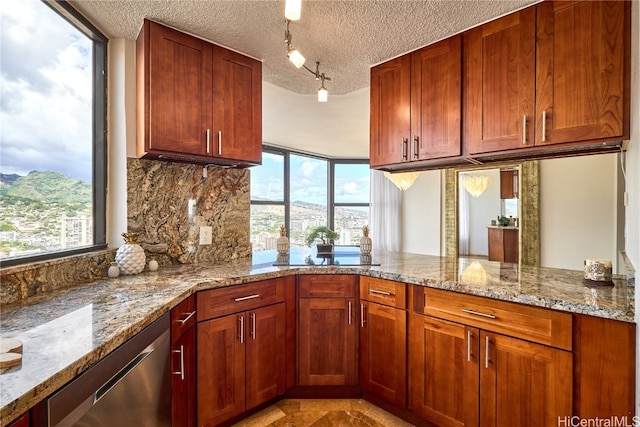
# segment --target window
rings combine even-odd
[[[251,239],[254,251],[275,250],[280,225],[285,225],[291,246],[305,246],[305,235],[312,226],[328,225],[340,235],[336,245],[358,245],[363,226],[368,224],[369,210],[369,166],[366,160],[332,160],[288,151],[265,148],[263,152],[263,161],[262,165],[251,168]]]
[[[44,2],[36,0],[24,0],[2,8],[0,75],[0,119],[2,126],[0,137],[0,180],[0,260],[6,265],[49,259],[105,247],[105,205],[106,167],[105,136],[106,88],[105,84],[106,38],[65,2]]]

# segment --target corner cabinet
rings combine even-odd
[[[138,156],[146,158],[196,163],[247,166],[261,163],[262,96],[261,89],[262,71],[260,62],[146,19],[137,40],[137,143]]]
[[[428,288],[412,286],[411,295],[414,311],[410,314],[409,357],[409,408],[429,421],[441,426],[511,426],[515,425],[542,426],[556,425],[559,418],[572,416],[572,318],[570,314]]]
[[[461,155],[461,36],[455,36],[377,66],[371,68],[370,133],[370,167],[386,169],[397,169],[416,168],[419,162]]]
[[[172,419],[172,427],[194,427],[196,423],[196,346],[195,338],[196,308],[196,299],[193,294],[177,306],[171,312],[171,345],[170,352]]]

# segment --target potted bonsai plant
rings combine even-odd
[[[323,243],[316,244],[318,254],[329,254],[333,253],[333,239],[338,237],[337,233],[325,226],[316,226],[309,231],[306,236],[306,242],[309,247],[318,239]]]

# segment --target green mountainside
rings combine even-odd
[[[21,199],[28,199],[43,202],[50,202],[77,205],[82,205],[91,204],[92,198],[92,188],[90,183],[74,179],[62,174],[55,172],[44,172],[34,171],[25,176],[0,174],[0,195],[5,196],[10,196]]]

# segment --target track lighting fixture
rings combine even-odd
[[[285,5],[285,18],[291,21],[296,21],[300,19],[301,15],[301,0],[286,0]]]
[[[305,58],[299,51],[292,46],[292,35],[290,31],[290,20],[286,19],[285,41],[287,45],[287,56],[292,63],[298,68],[303,68],[314,75],[315,79],[320,81],[321,85],[318,91],[318,102],[328,102],[328,91],[324,84],[326,80],[331,82],[331,78],[320,72],[319,68],[320,66],[320,62],[316,62],[315,71],[305,65]]]

